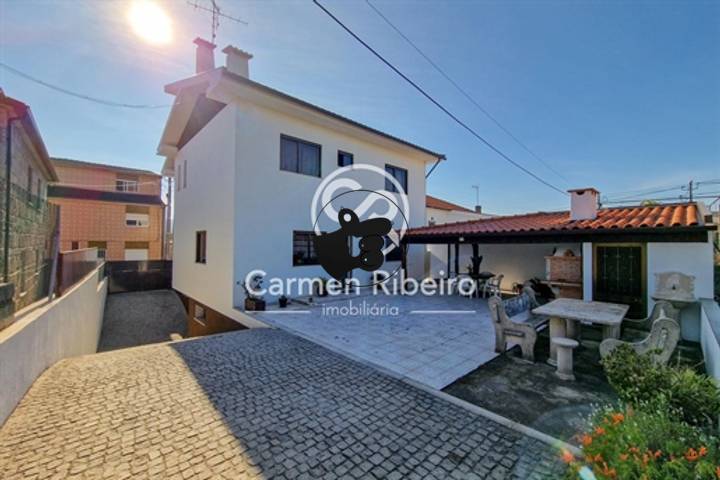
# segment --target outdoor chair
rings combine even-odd
[[[534,363],[534,347],[538,336],[537,331],[547,324],[549,317],[533,315],[531,310],[539,305],[536,300],[534,292],[529,286],[525,286],[520,295],[504,300],[498,296],[494,296],[489,299],[488,304],[495,331],[495,352],[500,353],[505,352],[508,340],[516,342],[521,346],[523,359]]]
[[[659,317],[653,323],[648,336],[644,339],[638,342],[627,342],[622,340],[612,339],[606,339],[600,345],[599,349],[602,359],[611,354],[614,349],[621,345],[626,344],[632,346],[635,351],[639,354],[650,354],[654,362],[662,365],[667,364],[675,349],[680,339],[680,326],[676,321],[666,316],[664,310],[660,309]]]
[[[504,275],[500,274],[493,277],[487,280],[482,286],[482,294],[483,298],[487,298],[489,296],[500,296],[502,282]]]
[[[642,335],[650,330],[655,321],[662,316],[663,312],[665,316],[679,322],[679,310],[676,308],[668,301],[660,300],[655,303],[649,316],[643,319],[633,319],[627,318],[623,319],[622,324],[625,337],[626,329],[645,331],[639,333]],[[624,340],[630,340],[632,341],[639,340],[636,334],[634,339],[631,334]]]

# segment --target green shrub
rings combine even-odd
[[[577,478],[581,470],[591,470],[597,479],[643,479],[647,480],[664,479],[720,479],[720,451],[717,438],[706,434],[699,428],[677,421],[677,414],[671,406],[657,402],[653,405],[641,405],[640,409],[629,408],[624,411],[607,407],[597,411],[592,420],[592,429],[581,437],[584,458],[576,458],[566,450],[561,457],[569,465],[566,478]],[[592,478],[587,473],[581,478]]]
[[[653,364],[649,355],[638,355],[630,345],[621,345],[602,361],[609,382],[621,400],[634,406],[661,402],[668,405],[679,414],[684,421],[692,425],[709,426],[716,424],[720,411],[720,393],[713,379],[705,375],[701,375],[689,368],[678,368]]]

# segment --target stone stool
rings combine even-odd
[[[576,380],[573,371],[573,350],[579,346],[579,343],[574,339],[563,337],[557,337],[550,340],[556,346],[557,356],[557,366],[556,375],[563,380]]]

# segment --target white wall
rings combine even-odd
[[[489,216],[472,212],[459,211],[455,210],[451,211],[438,209],[427,207],[426,212],[427,221],[429,222],[433,219],[436,225],[447,223],[451,223],[468,221],[481,219],[484,218],[489,218]]]
[[[328,276],[320,266],[306,266],[294,267],[292,263],[292,230],[312,230],[310,215],[312,197],[322,178],[314,177],[280,170],[280,135],[285,134],[322,145],[321,172],[324,177],[337,169],[337,150],[353,153],[355,164],[371,164],[383,169],[386,163],[408,169],[408,193],[410,208],[409,226],[421,226],[425,224],[425,168],[424,161],[391,149],[262,107],[237,100],[237,147],[235,204],[237,208],[237,220],[235,230],[235,302],[239,305],[244,297],[241,283],[249,271],[260,268],[266,271],[270,277],[300,277],[311,278]],[[409,274],[420,278],[423,274],[424,246],[412,246],[408,254]],[[384,189],[384,181],[379,177],[367,176],[377,185],[368,185],[379,190]],[[356,276],[364,283],[369,280],[370,273],[356,269]],[[384,269],[392,269],[396,264],[385,264]]]
[[[490,271],[496,274],[504,274],[502,289],[509,290],[514,282],[522,283],[533,277],[546,279],[546,269],[545,256],[551,256],[555,247],[561,251],[572,249],[576,255],[580,255],[581,249],[579,244],[479,244],[479,255],[483,256],[483,260],[480,266],[480,271]],[[447,245],[427,245],[430,253],[430,275],[434,278],[440,278],[439,271],[448,272],[447,261]],[[468,244],[461,244],[459,265],[461,273],[467,273],[467,267],[471,262],[472,246]],[[452,256],[451,267],[454,271],[454,246],[451,245]]]
[[[235,149],[236,107],[229,105],[222,110],[180,150],[176,158],[176,174],[187,163],[187,187],[174,191],[175,201],[173,261],[173,287],[184,294],[231,318],[238,318],[233,308],[233,261],[235,210]],[[195,263],[196,231],[207,231],[206,264]]]
[[[647,243],[647,269],[648,311],[650,311],[654,303],[651,297],[655,290],[655,273],[671,271],[676,271],[695,276],[695,297],[700,298],[713,298],[713,247],[711,241],[703,243]],[[700,305],[694,305],[684,309],[681,314],[682,337],[687,340],[699,341],[700,335]]]
[[[701,299],[701,326],[700,341],[705,361],[706,370],[709,375],[720,381],[720,308],[714,300],[710,299]]]
[[[43,371],[61,359],[96,352],[101,331],[107,288],[107,279],[100,280],[100,270],[96,269],[58,299],[32,311],[0,333],[0,425],[2,425],[35,380]]]

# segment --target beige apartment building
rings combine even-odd
[[[48,196],[51,202],[61,206],[60,231],[60,250],[65,251],[91,247],[97,247],[100,256],[109,261],[122,260],[159,260],[163,258],[165,204],[161,198],[161,176],[150,171],[53,157],[52,162],[60,181],[48,189]]]

